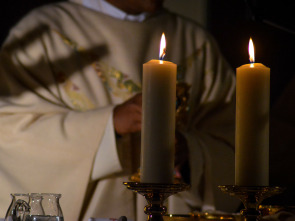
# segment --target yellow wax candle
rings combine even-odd
[[[267,186],[269,183],[269,110],[270,88],[270,69],[262,64],[258,63],[254,63],[254,48],[252,40],[250,38],[249,46],[250,62],[252,63],[240,66],[236,71],[236,139],[235,168],[235,184],[241,186]]]
[[[177,65],[171,62],[159,60],[151,60],[143,65],[143,109],[142,132],[141,155],[141,182],[148,183],[173,183],[174,173],[175,126],[175,115],[176,93],[176,73]],[[161,51],[166,52],[163,47]],[[163,36],[161,42],[163,46]],[[160,57],[162,57],[162,53],[160,52]]]

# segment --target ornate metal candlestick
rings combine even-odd
[[[166,214],[166,208],[163,204],[166,199],[170,196],[179,192],[189,189],[189,185],[183,183],[169,184],[146,183],[134,182],[124,182],[124,185],[128,187],[127,188],[144,196],[147,201],[148,205],[144,207],[144,211],[148,216],[148,221],[163,221],[163,215]]]
[[[245,217],[245,220],[250,221],[260,220],[261,216],[261,214],[259,210],[259,206],[262,201],[267,198],[272,196],[283,192],[284,188],[280,187],[262,186],[244,186],[228,185],[224,185],[222,186],[218,186],[223,192],[227,193],[232,196],[238,197],[242,202],[245,208],[245,209],[241,210],[241,215]]]

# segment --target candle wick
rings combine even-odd
[[[161,56],[160,55],[159,60],[164,60],[164,58],[166,54],[166,48],[163,48],[163,50]]]

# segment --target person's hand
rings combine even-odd
[[[189,151],[187,141],[186,139],[180,132],[176,131],[175,136],[175,168],[176,176],[184,181],[185,183],[190,184],[190,172],[189,155]]]
[[[121,104],[116,106],[114,109],[113,116],[114,127],[117,134],[122,135],[141,131],[142,111],[142,94],[140,93],[141,94],[137,94],[128,100]]]

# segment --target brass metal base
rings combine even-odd
[[[244,186],[228,185],[224,185],[222,186],[218,186],[221,190],[222,191],[229,194],[230,196],[234,196],[240,199],[244,205],[245,209],[241,210],[241,215],[245,217],[246,220],[260,220],[261,216],[260,209],[259,211],[259,206],[263,200],[274,195],[279,194],[283,192],[285,188],[276,186]]]
[[[190,186],[186,184],[182,183],[171,184],[151,183],[129,182],[124,182],[123,184],[129,189],[135,192],[144,196],[147,201],[148,205],[144,207],[144,211],[148,216],[148,221],[163,221],[163,215],[165,215],[167,211],[166,207],[163,204],[166,199],[170,196],[179,192],[183,191],[188,190]]]

